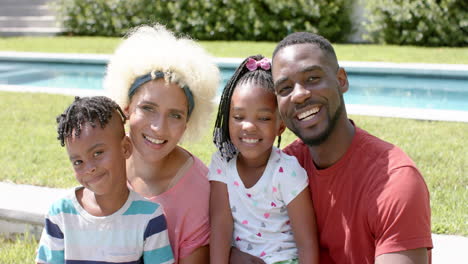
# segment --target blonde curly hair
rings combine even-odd
[[[182,87],[186,84],[192,92],[195,106],[189,118],[183,138],[192,140],[199,139],[209,120],[213,109],[213,102],[219,83],[219,70],[212,58],[199,44],[187,37],[178,37],[159,23],[151,26],[145,25],[135,28],[128,33],[111,58],[109,62],[104,80],[104,86],[107,95],[115,101],[124,109],[129,105],[131,98],[129,98],[129,90],[134,81],[139,77],[154,71],[164,72],[166,81]]]

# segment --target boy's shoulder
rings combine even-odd
[[[60,197],[53,201],[49,207],[48,215],[53,216],[61,214],[73,214],[77,215],[78,211],[76,207],[75,196],[75,192],[76,188],[74,188],[69,190],[64,194]]]
[[[122,216],[140,215],[145,216],[152,217],[163,214],[163,212],[160,204],[149,200],[145,198],[133,190],[129,190],[129,196],[127,201],[119,211]],[[87,216],[87,213],[82,211],[85,210],[80,206],[75,194],[76,190],[83,187],[79,186],[69,191],[61,197],[57,199],[51,204],[49,208],[48,215],[50,217],[67,214],[68,215],[79,215],[83,213]]]
[[[136,192],[132,190],[129,190],[129,198],[126,204],[128,204],[128,207],[124,209],[123,215],[157,215],[162,214],[162,208],[160,204],[147,199],[142,196]]]

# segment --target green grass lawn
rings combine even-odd
[[[468,64],[468,48],[424,47],[384,45],[365,45],[343,44],[334,44],[339,60],[352,61],[375,61],[398,62],[433,63],[462,64]],[[17,37],[13,38],[0,38],[0,51],[54,52],[61,53],[88,53],[111,54],[120,42],[120,38],[102,37]],[[219,57],[245,57],[256,54],[262,54],[270,58],[276,43],[272,42],[223,41],[201,41],[201,44],[213,55]]]
[[[412,157],[422,172],[428,185],[431,195],[433,231],[437,233],[443,233],[468,235],[468,224],[466,220],[466,215],[468,211],[468,179],[466,175],[466,170],[468,146],[464,144],[468,130],[468,123],[421,121],[391,118],[352,116],[356,123],[361,127],[378,136],[399,146]],[[69,96],[29,93],[0,92],[0,109],[4,109],[0,114],[0,125],[3,129],[0,135],[0,152],[2,156],[0,163],[0,181],[55,187],[71,187],[77,184],[74,178],[65,150],[56,139],[56,130],[55,117],[65,109],[68,104],[72,102],[73,97]],[[184,145],[207,164],[215,149],[211,141],[211,124],[204,137],[197,143],[185,143]],[[291,133],[287,133],[283,140],[283,147],[294,138]]]
[[[5,264],[12,264],[35,263],[35,252],[39,243],[31,236],[26,234],[13,240],[6,239],[0,236],[0,263]]]

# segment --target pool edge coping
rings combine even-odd
[[[431,109],[400,107],[376,106],[345,103],[346,105],[347,113],[351,115],[375,116],[421,120],[439,121],[452,122],[461,122],[468,123],[468,118],[467,111],[433,109]],[[63,88],[35,87],[37,86],[7,85],[0,85],[0,91],[13,92],[21,92],[59,94],[73,96],[85,96],[106,95],[104,90],[81,89]],[[215,103],[219,103],[219,96],[214,99]]]
[[[61,62],[84,63],[107,63],[113,54],[72,53],[52,53],[30,52],[0,51],[0,60],[7,60],[5,59],[21,61],[46,61]],[[359,61],[340,61],[340,66],[347,68],[365,68],[366,70],[371,69],[391,69],[428,70],[442,70],[460,71],[468,74],[468,64],[444,64],[422,63],[405,63],[383,62]],[[217,57],[213,57],[214,62],[221,67],[236,66],[242,62],[243,58]]]

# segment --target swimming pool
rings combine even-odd
[[[444,69],[440,69],[441,65],[427,65],[405,64],[365,63],[361,62],[346,62],[341,64],[347,70],[350,86],[349,91],[344,95],[347,106],[348,112],[357,114],[416,118],[440,120],[448,120],[468,122],[468,68],[451,65],[442,65]],[[0,85],[2,90],[19,91],[36,91],[82,95],[103,94],[102,81],[109,56],[83,55],[62,55],[54,54],[38,55],[22,53],[14,57],[0,54]],[[218,93],[220,93],[225,83],[230,77],[240,61],[236,59],[217,60],[221,70],[223,82]]]

